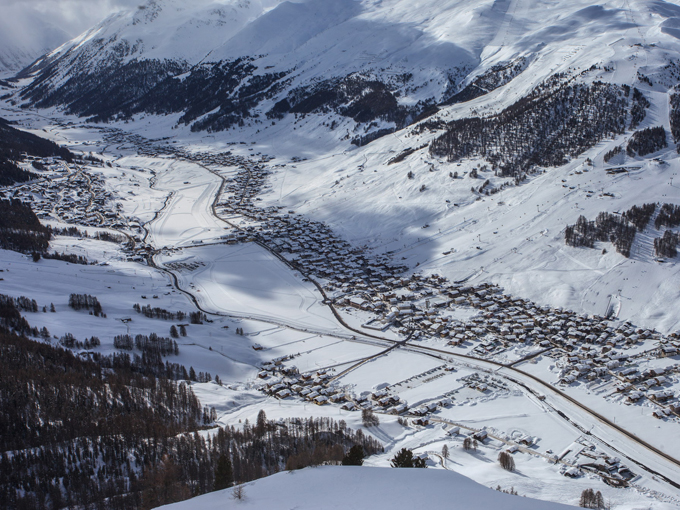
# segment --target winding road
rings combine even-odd
[[[270,253],[292,270],[298,272],[313,283],[340,326],[348,332],[347,336],[328,331],[317,331],[281,320],[227,313],[217,313],[203,309],[195,295],[180,286],[177,275],[151,260],[151,265],[169,275],[176,289],[189,297],[198,309],[209,315],[227,316],[255,320],[298,331],[336,337],[344,340],[388,347],[374,356],[360,360],[338,375],[335,379],[371,360],[400,348],[411,352],[449,360],[456,359],[477,369],[489,372],[508,381],[534,396],[538,396],[560,416],[581,432],[614,450],[634,464],[680,490],[680,461],[620,426],[598,412],[545,381],[516,367],[519,362],[506,364],[457,353],[448,350],[408,343],[409,339],[395,340],[356,329],[347,323],[324,291],[322,285],[295,263],[288,260],[267,244],[258,239],[257,244]],[[217,172],[207,166],[195,163],[221,180],[209,208],[217,220],[236,230],[243,230],[235,221],[222,218],[218,215],[216,208],[225,187],[226,179]],[[602,437],[618,436],[620,444],[627,444],[634,448],[615,447]],[[651,467],[642,459],[646,451],[654,454],[657,466]],[[600,429],[598,437],[592,431],[594,423]],[[248,179],[241,195],[241,201],[246,194]],[[156,216],[156,220],[164,213],[162,209]],[[591,430],[585,425],[590,420]],[[204,193],[200,199],[208,200]]]

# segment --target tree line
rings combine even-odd
[[[80,310],[82,309],[91,310],[95,316],[100,316],[102,313],[102,307],[100,303],[96,297],[86,294],[78,294],[72,293],[69,297],[68,305],[75,310]]]
[[[162,356],[175,355],[179,355],[179,349],[177,343],[170,338],[160,337],[156,333],[152,333],[148,336],[139,334],[134,337],[134,343],[131,335],[118,335],[114,337],[114,347],[118,349],[131,350],[134,348],[143,352],[149,353],[156,352]]]
[[[169,312],[168,310],[158,307],[151,307],[151,305],[140,306],[137,302],[133,306],[134,310],[148,318],[156,318],[166,320],[173,320],[183,321],[187,317],[186,313],[181,311],[173,312]]]

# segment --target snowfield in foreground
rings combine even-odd
[[[266,509],[327,510],[350,508],[354,510],[408,510],[422,508],[449,508],[457,510],[497,509],[508,510],[557,510],[571,508],[564,505],[508,495],[482,486],[459,474],[442,470],[398,469],[360,467],[322,467],[289,472],[283,472],[246,485],[244,499],[238,501],[232,497],[233,489],[218,491],[180,503],[161,507],[167,509],[180,510],[200,508],[204,510],[214,510],[228,508]]]

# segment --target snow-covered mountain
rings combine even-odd
[[[618,51],[617,60],[678,49],[675,37],[678,7],[665,2],[617,0],[596,5],[584,0],[557,6],[550,2],[493,1],[433,2],[346,0],[309,0],[301,2],[258,1],[196,2],[189,4],[172,0],[150,0],[135,10],[117,14],[48,56],[33,71],[42,70],[23,96],[41,106],[64,105],[73,113],[107,119],[142,113],[184,113],[180,121],[198,130],[221,130],[244,123],[266,123],[264,117],[275,120],[290,112],[304,114],[333,110],[363,126],[362,135],[355,140],[364,144],[385,129],[398,129],[434,112],[434,106],[473,99],[514,81],[513,87],[505,87],[515,100],[555,73],[575,74],[575,70],[605,64],[606,56],[612,57],[622,35],[634,36],[639,46],[660,36],[665,43],[655,51],[635,45]],[[607,78],[608,82],[634,84],[637,75],[614,70]]]
[[[650,219],[655,219],[664,203],[678,202],[669,185],[678,165],[675,141],[680,135],[680,103],[675,88],[680,76],[680,6],[664,0],[629,0],[553,2],[548,0],[467,1],[349,0],[179,2],[175,0],[150,0],[135,10],[113,16],[46,57],[24,75],[34,78],[21,92],[21,100],[98,120],[125,120],[147,135],[175,136],[187,142],[208,136],[213,143],[248,141],[264,153],[280,158],[308,158],[294,168],[273,172],[268,202],[292,208],[329,224],[354,243],[364,244],[455,280],[480,279],[498,282],[514,294],[588,313],[614,314],[669,331],[680,325],[671,308],[680,295],[672,284],[678,270],[673,257],[660,257],[653,244],[676,224],[648,222],[634,235],[610,222],[605,228],[594,222],[599,213],[624,213],[644,203],[659,202]],[[565,246],[565,229],[582,217],[573,245]]]
[[[36,11],[29,11],[16,4],[2,6],[2,17],[0,17],[0,73],[4,75],[10,75],[19,71],[28,66],[45,53],[51,51],[73,37],[64,28],[50,21],[48,17]]]

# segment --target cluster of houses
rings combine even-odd
[[[242,228],[223,237],[229,243],[256,241],[287,260],[305,276],[313,278],[322,285],[332,305],[364,312],[367,318],[365,328],[382,330],[393,328],[412,338],[440,338],[452,347],[470,347],[471,353],[480,357],[491,357],[519,343],[543,349],[561,362],[560,383],[568,384],[581,380],[591,381],[599,378],[618,377],[618,370],[634,365],[635,360],[621,351],[645,341],[659,346],[649,356],[676,356],[680,343],[676,334],[666,337],[655,331],[599,316],[589,316],[547,306],[540,306],[528,300],[507,295],[500,287],[486,283],[472,285],[453,283],[438,275],[405,274],[407,268],[394,265],[387,256],[370,259],[362,249],[354,247],[338,237],[324,224],[312,221],[278,207],[257,207],[257,194],[265,187],[269,170],[262,164],[229,154],[212,163],[238,165],[239,171],[227,184],[218,207],[219,214],[240,216],[244,222]],[[454,318],[456,309],[462,307],[478,310],[475,316],[465,321]],[[662,403],[667,397],[650,390],[649,398]]]
[[[217,208],[218,214],[237,214],[247,222],[240,230],[226,234],[223,240],[228,243],[257,241],[287,260],[303,274],[321,283],[333,306],[363,311],[370,318],[364,326],[368,329],[395,329],[412,338],[439,338],[452,347],[471,347],[470,352],[478,357],[491,357],[519,343],[540,346],[561,363],[560,382],[564,384],[614,377],[627,384],[619,389],[632,402],[645,398],[656,404],[661,418],[677,410],[675,395],[665,387],[669,385],[668,374],[637,373],[636,359],[622,351],[643,341],[656,345],[645,357],[676,357],[680,351],[680,341],[675,333],[666,337],[657,332],[597,316],[588,316],[546,306],[504,294],[500,287],[485,283],[473,285],[451,283],[439,275],[405,274],[407,268],[393,264],[386,255],[370,259],[362,249],[354,247],[338,237],[324,224],[312,221],[278,207],[257,207],[258,195],[265,187],[269,171],[265,165],[271,159],[263,155],[259,161],[230,153],[194,153],[169,145],[158,148],[158,142],[111,130],[108,141],[133,143],[141,154],[156,156],[159,151],[208,166],[238,168],[237,174],[228,180]],[[133,219],[127,222],[106,207],[111,198],[97,177],[75,172],[69,180],[45,182],[45,206],[51,208],[57,197],[66,200],[64,213],[81,215],[65,219],[84,224],[99,220],[98,226],[125,227],[140,241],[142,229]],[[275,396],[299,396],[319,404],[336,401],[358,408],[368,406],[402,412],[404,404],[385,400],[350,401],[324,386],[324,379],[319,375],[317,380],[280,381]],[[466,321],[455,319],[452,312],[461,307],[476,309],[478,313]],[[149,248],[138,245],[133,255],[142,261],[148,254]],[[13,193],[35,196],[30,189],[17,188]],[[82,197],[84,189],[90,189],[92,198]],[[481,380],[476,383],[482,392],[486,383]],[[288,379],[301,379],[303,375],[287,375]]]
[[[276,398],[283,399],[297,397],[318,405],[322,405],[330,403],[343,404],[343,408],[348,409],[348,400],[343,390],[328,385],[328,381],[333,377],[331,371],[321,370],[316,372],[300,374],[296,367],[284,367],[282,364],[285,359],[281,358],[263,364],[257,376],[264,381],[260,388],[263,392]]]
[[[125,226],[126,220],[116,211],[113,194],[105,189],[105,181],[100,175],[84,172],[82,167],[76,164],[68,164],[54,158],[33,158],[33,160],[40,159],[47,169],[51,178],[29,182],[23,185],[7,188],[0,192],[4,198],[18,199],[30,205],[39,218],[54,217],[66,223],[89,226],[117,228]]]
[[[430,422],[427,416],[440,407],[449,407],[452,403],[452,398],[444,397],[412,408],[397,395],[390,391],[388,387],[358,396],[348,393],[344,389],[330,384],[334,378],[333,372],[329,370],[322,370],[306,373],[299,373],[296,367],[286,367],[282,364],[285,359],[281,358],[263,364],[257,378],[261,380],[260,390],[269,395],[279,399],[295,397],[308,401],[317,405],[332,404],[340,405],[342,409],[352,411],[364,409],[371,409],[388,414],[401,415],[407,413],[413,416],[413,424],[420,425],[426,425]]]
[[[617,487],[626,486],[627,482],[633,479],[636,475],[625,465],[624,465],[618,457],[612,457],[603,453],[586,451],[581,451],[577,467],[581,470],[592,472],[601,476],[604,481],[609,484]]]
[[[493,378],[488,375],[481,375],[476,372],[460,379],[464,383],[466,387],[479,391],[481,393],[486,393],[491,391],[508,390],[507,385],[502,381]]]

